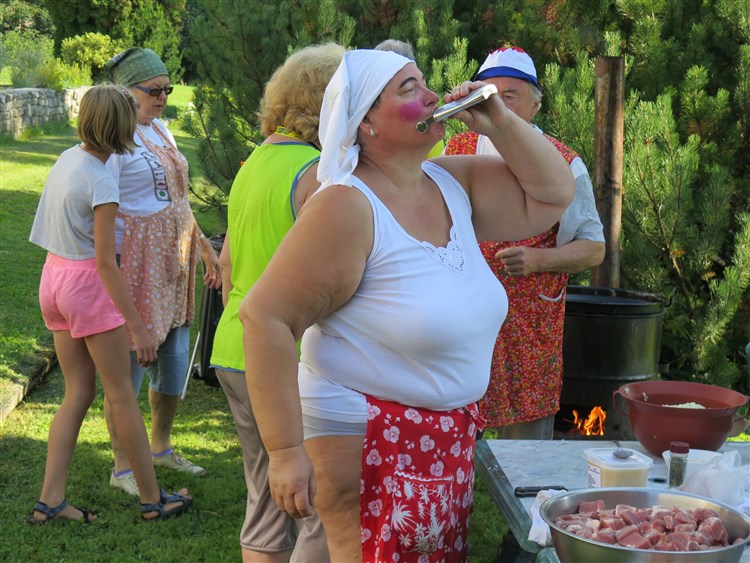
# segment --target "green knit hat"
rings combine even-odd
[[[148,80],[157,76],[168,75],[168,70],[156,52],[150,49],[138,48],[130,48],[116,55],[105,64],[104,68],[110,73],[110,77],[113,83],[128,86]]]

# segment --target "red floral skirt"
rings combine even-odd
[[[415,408],[368,396],[368,426],[363,450],[360,501],[362,554],[364,562],[457,562],[467,560],[467,539],[470,513],[473,507],[474,461],[475,437],[482,424],[476,404],[448,411],[437,411]]]

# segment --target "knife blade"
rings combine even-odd
[[[515,487],[514,492],[515,496],[519,497],[523,497],[536,496],[540,491],[549,489],[566,491],[569,490],[565,487],[560,485],[547,485],[543,486],[537,486]]]

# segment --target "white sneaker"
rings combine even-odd
[[[115,471],[113,468],[110,478],[110,485],[121,489],[127,493],[134,496],[140,496],[139,489],[133,472],[131,471],[119,477],[115,476]]]
[[[198,476],[204,475],[206,472],[205,468],[196,465],[186,459],[173,450],[172,452],[159,456],[152,456],[153,464],[156,466],[166,467],[180,471],[186,472]]]

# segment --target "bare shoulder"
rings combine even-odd
[[[439,166],[452,174],[457,180],[461,181],[460,177],[462,176],[468,166],[470,166],[471,160],[476,155],[452,155],[448,156],[439,156],[429,159],[429,162]]]
[[[324,241],[327,246],[348,246],[351,251],[355,246],[368,253],[372,245],[373,235],[373,216],[370,204],[365,195],[357,189],[347,186],[333,185],[317,191],[310,196],[301,211],[293,229],[302,238],[310,237],[309,244],[314,244],[313,240]]]
[[[515,186],[515,178],[510,172],[505,162],[499,157],[487,155],[452,155],[433,158],[429,161],[447,170],[464,188],[470,194],[475,187],[485,185],[491,180],[493,184],[504,181],[512,181]]]
[[[360,190],[347,186],[333,185],[322,189],[318,189],[309,195],[305,208],[300,214],[300,218],[308,214],[322,214],[330,219],[336,219],[340,212],[346,216],[354,216],[362,219],[361,214],[372,215],[370,204],[366,197]]]
[[[295,337],[300,337],[304,329],[348,301],[359,285],[373,244],[372,212],[367,198],[355,188],[340,186],[330,186],[313,194],[304,205],[296,221],[282,241],[263,275],[252,289],[254,307],[275,307],[294,329]]]

